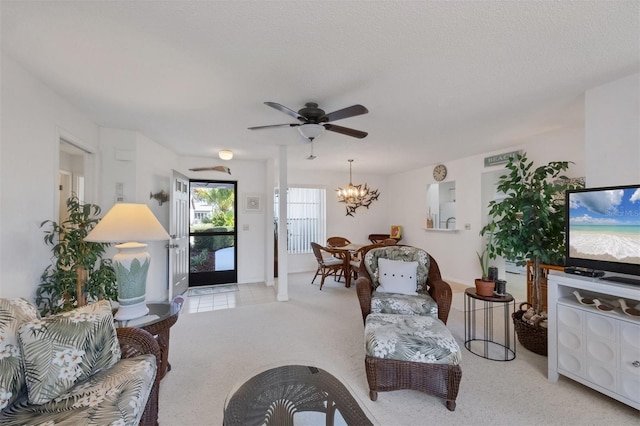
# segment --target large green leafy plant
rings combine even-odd
[[[553,264],[561,264],[564,252],[564,222],[565,210],[563,194],[565,190],[573,188],[569,180],[561,174],[569,168],[569,161],[556,161],[534,168],[533,162],[528,160],[525,153],[511,158],[506,166],[508,172],[499,178],[497,189],[507,195],[502,201],[490,201],[489,206],[489,214],[491,221],[481,230],[480,235],[491,234],[493,242],[489,247],[489,255],[493,258],[501,256],[507,259],[522,259],[518,262],[523,265],[529,258],[534,264],[534,275],[533,280],[534,288],[532,304],[535,312],[540,313],[542,305],[540,279],[540,263]]]
[[[52,250],[52,263],[43,271],[36,295],[36,302],[43,316],[69,310],[83,305],[88,301],[93,301],[102,299],[115,300],[117,295],[116,275],[110,259],[102,259],[108,243],[87,242],[83,240],[99,221],[100,207],[92,204],[81,204],[76,196],[72,196],[66,202],[68,218],[59,223],[49,220],[42,222],[40,226],[49,228],[45,232],[44,241]]]

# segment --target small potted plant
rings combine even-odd
[[[488,297],[493,296],[495,284],[494,280],[489,276],[489,259],[492,255],[493,252],[492,237],[491,231],[489,234],[486,248],[481,253],[476,251],[477,256],[482,270],[482,277],[479,279],[475,279],[476,294]]]

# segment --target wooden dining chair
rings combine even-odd
[[[373,244],[380,243],[385,239],[390,238],[390,234],[369,234],[368,238],[371,242]]]
[[[373,244],[378,243],[380,243],[386,240],[391,238],[390,234],[369,234],[368,238]],[[397,243],[403,238],[399,237],[397,238],[393,238],[393,240]]]
[[[348,268],[347,259],[344,254],[344,251],[333,249],[329,247],[324,247],[314,242],[311,242],[311,246],[315,257],[318,264],[317,269],[312,281],[313,284],[317,276],[321,275],[320,291],[327,276],[334,276],[334,280],[338,281],[341,276],[345,276],[349,272]],[[323,253],[327,253],[331,256],[336,256],[334,257],[327,257],[323,256]]]
[[[352,243],[345,237],[333,236],[335,237],[329,237],[327,240],[327,246],[330,247],[342,247]]]
[[[374,244],[366,245],[357,250],[354,254],[352,254],[349,266],[349,272],[354,280],[358,278],[359,270],[362,263],[362,260],[368,251],[372,249],[385,246],[383,243],[376,243]]]

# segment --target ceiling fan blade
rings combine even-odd
[[[215,166],[211,167],[201,167],[191,168],[188,170],[196,172],[203,171],[217,171],[227,173],[231,176],[231,172],[229,168],[225,166]]]
[[[308,120],[297,112],[280,104],[273,102],[264,102],[264,104],[269,106],[295,118],[306,123]]]
[[[289,123],[291,124],[287,124],[267,125],[261,126],[249,127],[248,129],[252,130],[268,128],[283,127],[296,127],[301,125],[301,123]]]
[[[329,122],[343,119],[368,113],[368,109],[361,105],[357,104],[352,106],[329,113],[325,115],[327,123]]]
[[[326,123],[322,125],[324,125],[325,129],[331,131],[354,137],[361,139],[367,136],[369,133],[361,131],[332,124]]]

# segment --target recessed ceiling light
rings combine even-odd
[[[231,160],[233,157],[233,152],[230,150],[223,150],[219,151],[219,158],[223,160]]]

